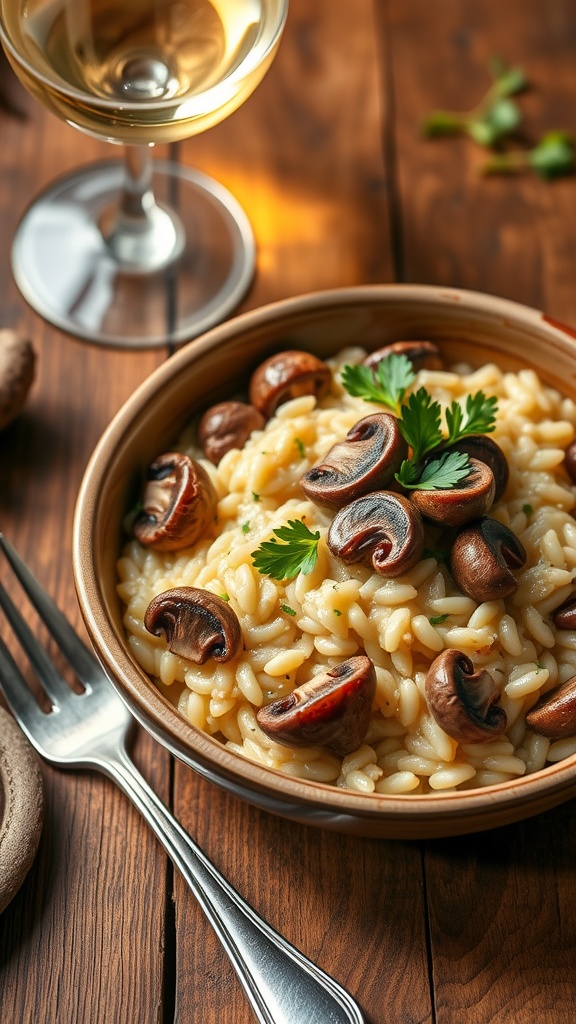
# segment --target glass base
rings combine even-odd
[[[235,198],[220,184],[197,171],[167,162],[153,162],[153,191],[159,207],[174,211],[180,234],[176,258],[154,270],[143,270],[117,263],[98,226],[109,208],[118,202],[124,180],[124,166],[121,161],[94,164],[57,181],[30,205],[19,224],[12,251],[12,268],[17,285],[29,305],[46,320],[66,332],[96,344],[127,348],[143,348],[186,342],[222,320],[239,304],[252,279],[255,266],[255,243],[249,221]]]

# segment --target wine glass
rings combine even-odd
[[[249,221],[236,200],[222,185],[203,174],[170,161],[152,161],[150,148],[155,143],[174,142],[212,127],[241,105],[261,80],[275,55],[286,19],[288,0],[0,0],[0,37],[9,61],[26,88],[56,115],[87,134],[124,146],[125,159],[89,165],[53,183],[26,211],[18,227],[12,251],[13,277],[28,303],[47,320],[63,330],[96,343],[139,348],[188,340],[224,318],[240,301],[252,279],[255,263],[255,244]]]

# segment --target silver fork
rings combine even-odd
[[[78,694],[67,684],[0,583],[0,605],[52,705],[52,712],[43,712],[4,641],[0,637],[0,686],[10,708],[29,740],[44,759],[63,768],[92,767],[110,777],[137,807],[192,890],[228,954],[260,1024],[364,1024],[364,1017],[350,994],[266,923],[224,878],[175,819],[140,774],[127,754],[125,739],[134,720],[102,668],[4,536],[0,532],[0,546],[18,580],[84,688]]]

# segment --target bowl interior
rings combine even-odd
[[[369,350],[398,339],[426,339],[440,341],[448,363],[466,360],[477,366],[492,360],[506,370],[532,366],[545,381],[576,399],[576,344],[569,331],[548,321],[537,311],[486,295],[421,286],[374,286],[320,293],[282,302],[238,317],[189,344],[151,375],[122,408],[101,439],[88,466],[78,501],[74,531],[74,568],[80,604],[95,648],[137,714],[169,748],[200,770],[245,794],[268,792],[273,805],[278,792],[289,802],[321,803],[339,812],[382,819],[387,813],[407,815],[411,821],[444,815],[445,819],[474,818],[490,801],[492,809],[500,803],[503,820],[509,820],[512,800],[520,817],[522,803],[565,798],[565,788],[574,784],[574,759],[515,782],[466,793],[441,793],[423,798],[354,795],[326,786],[298,782],[230,754],[219,743],[186,723],[132,659],[125,643],[120,603],[116,593],[116,563],[123,541],[122,519],[137,497],[146,467],[154,456],[168,449],[186,423],[209,405],[241,390],[255,366],[267,355],[284,348],[303,348],[325,357],[349,345],[361,345]],[[465,831],[454,824],[451,831]]]

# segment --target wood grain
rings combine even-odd
[[[576,323],[576,296],[570,284],[576,257],[574,177],[547,183],[530,174],[515,178],[484,178],[478,169],[485,156],[469,139],[422,140],[418,131],[422,117],[433,108],[466,109],[475,106],[488,84],[487,65],[493,54],[524,68],[532,87],[518,101],[524,113],[524,145],[535,142],[544,131],[574,123],[574,114],[568,83],[571,73],[576,17],[570,3],[544,6],[531,0],[471,4],[461,0],[444,0],[440,16],[430,17],[430,7],[422,0],[389,0],[381,24],[383,45],[392,65],[394,104],[393,131],[397,166],[397,195],[401,242],[399,273],[404,280],[456,285],[499,294],[548,311],[569,323]],[[565,1024],[574,1017],[575,928],[570,863],[575,851],[576,808],[573,803],[532,821],[484,835],[425,845],[425,873],[431,949],[434,1014],[436,1024],[529,1024]]]
[[[162,1020],[164,919],[166,910],[166,859],[142,821],[113,784],[93,774],[60,773],[42,765],[46,791],[45,825],[38,856],[26,883],[0,919],[0,1018],[4,1021],[51,1024]],[[56,176],[88,160],[109,156],[108,147],[84,138],[21,95],[25,119],[17,119],[0,112],[3,141],[0,156],[0,294],[2,326],[17,327],[31,336],[38,357],[36,379],[23,415],[0,435],[0,526],[78,628],[82,630],[71,572],[71,528],[76,495],[86,463],[103,428],[130,392],[165,356],[164,352],[141,354],[102,350],[82,344],[48,327],[25,307],[13,283],[9,266],[10,244],[17,221],[27,202]],[[146,775],[165,799],[169,798],[169,757],[147,737],[139,737],[136,753]]]
[[[471,108],[488,85],[487,61],[495,54],[524,68],[533,86],[522,98],[524,144],[548,129],[574,125],[573,55],[576,42],[576,14],[572,0],[481,0],[441,0],[382,0],[353,5],[341,0],[291,0],[287,27],[277,58],[260,88],[226,123],[173,149],[176,158],[215,176],[239,198],[253,223],[258,246],[257,274],[241,309],[311,290],[391,280],[447,284],[506,295],[576,325],[576,225],[575,178],[545,183],[532,176],[486,179],[478,171],[484,154],[467,139],[425,141],[418,131],[423,114],[436,107]],[[370,1024],[567,1024],[574,1019],[576,806],[572,803],[522,824],[477,836],[422,844],[363,840],[295,825],[257,810],[201,780],[140,733],[134,753],[145,775],[228,878],[274,926],[357,995]],[[248,1024],[254,1017],[219,943],[143,823],[110,782],[88,773],[66,774],[43,767],[47,798],[46,823],[38,857],[22,889],[0,919],[0,1020],[23,1024]],[[0,324],[29,332],[38,353],[38,376],[23,416],[0,436],[0,524],[47,587],[81,630],[70,566],[73,509],[84,466],[103,428],[127,396],[169,353],[98,350],[51,329],[25,307],[10,277],[9,244],[22,209],[45,184],[78,165],[110,156],[109,147],[81,136],[45,113],[11,81],[21,119],[1,108],[0,191]]]

